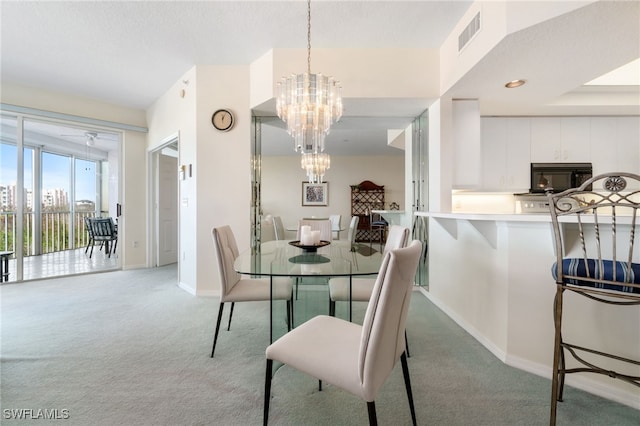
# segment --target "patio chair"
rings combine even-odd
[[[105,249],[105,253],[110,258],[112,253],[115,253],[118,239],[117,230],[112,218],[92,218],[90,221],[93,236],[89,258],[91,258],[95,243],[99,242]]]

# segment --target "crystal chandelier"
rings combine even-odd
[[[301,166],[307,174],[309,183],[314,183],[318,184],[323,182],[325,171],[330,168],[330,156],[325,153],[303,153],[301,156]]]
[[[324,151],[324,140],[332,125],[342,116],[342,103],[339,82],[332,77],[325,76],[321,74],[311,74],[311,11],[310,0],[307,0],[307,7],[308,11],[307,16],[308,25],[307,30],[307,72],[302,74],[293,74],[288,77],[283,77],[278,84],[277,114],[287,125],[287,131],[294,139],[294,151],[302,153],[320,153]]]

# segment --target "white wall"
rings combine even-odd
[[[197,215],[195,223],[189,224],[188,228],[195,227],[185,236],[197,241],[196,249],[197,259],[197,295],[217,294],[219,290],[218,270],[211,235],[211,228],[228,225],[233,229],[240,252],[248,249],[250,244],[251,162],[251,114],[249,104],[249,66],[205,66],[197,68],[198,78],[197,121],[197,157],[194,163],[197,183],[197,191],[192,201],[197,203]],[[211,115],[219,108],[226,108],[234,112],[236,125],[228,132],[221,132],[214,129],[211,123]]]
[[[251,120],[249,103],[249,66],[199,66],[192,69],[180,78],[148,111],[150,147],[154,147],[171,135],[179,133],[179,165],[192,166],[193,175],[180,182],[179,210],[180,236],[179,240],[180,286],[191,293],[199,295],[213,295],[219,292],[219,278],[211,234],[212,227],[231,225],[241,251],[249,247],[250,169],[250,136]],[[236,115],[236,125],[228,132],[220,132],[214,129],[210,120],[213,112],[221,108],[228,108]]]
[[[179,134],[179,151],[178,164],[192,164],[196,162],[196,113],[197,79],[195,66],[186,73],[161,97],[147,110],[147,120],[149,124],[148,145],[148,151],[152,151],[174,135]],[[179,215],[178,254],[180,267],[178,280],[181,286],[191,293],[195,293],[197,288],[196,269],[196,263],[197,255],[195,241],[192,237],[195,233],[195,225],[196,219],[195,204],[187,202],[195,198],[197,179],[191,178],[179,182]],[[186,199],[186,207],[181,199]],[[176,180],[179,173],[176,169]],[[149,227],[153,221],[149,220]],[[150,234],[155,231],[149,229]]]
[[[551,377],[554,332],[553,317],[553,302],[556,286],[551,274],[551,266],[555,260],[551,222],[514,220],[496,215],[496,220],[477,220],[462,217],[430,218],[429,297],[438,306],[498,357],[508,364],[547,378]],[[638,309],[597,304],[569,293],[565,298],[565,319],[562,332],[577,344],[586,343],[631,358],[636,354],[640,339],[638,332],[640,313]],[[640,409],[637,388],[619,380],[612,380],[605,375],[567,375],[568,384]],[[610,360],[601,362],[604,367],[614,369],[621,365]]]
[[[385,187],[385,209],[393,201],[404,207],[404,156],[357,156],[331,157],[331,167],[325,176],[325,180],[328,184],[329,200],[328,206],[302,206],[301,184],[308,179],[301,168],[299,156],[262,157],[262,201],[263,213],[282,217],[285,228],[296,226],[299,218],[312,216],[327,217],[331,214],[342,214],[342,227],[348,228],[351,215],[351,190],[350,186],[368,180]],[[295,235],[292,231],[286,234],[293,239]],[[346,232],[341,234],[341,239],[346,238]]]

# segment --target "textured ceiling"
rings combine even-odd
[[[307,44],[307,4],[302,1],[117,1],[10,2],[2,1],[2,79],[81,95],[135,108],[146,109],[193,65],[249,64],[273,48],[305,48]],[[466,1],[314,1],[312,5],[312,48],[338,48],[399,47],[438,48],[471,3]]]
[[[3,82],[10,82],[82,96],[132,108],[145,109],[150,105],[194,65],[249,64],[272,48],[306,48],[306,1],[96,1],[28,2],[0,1],[1,77]],[[582,8],[510,34],[443,95],[455,98],[478,98],[483,115],[575,115],[640,114],[638,86],[599,86],[584,88],[583,84],[640,56],[640,2],[585,1]],[[313,0],[312,5],[312,48],[438,48],[472,3],[467,1],[333,1]],[[428,105],[426,100],[416,100],[411,105],[392,100],[383,104],[366,105],[373,113],[366,119],[344,118],[328,137],[334,153],[362,152],[362,143],[370,154],[402,153],[395,149],[385,147],[388,126],[400,127],[407,124]],[[281,123],[273,122],[273,127],[264,131],[265,139],[283,141],[273,153],[291,153],[288,136],[280,129]],[[504,90],[504,82],[523,77],[528,83],[517,90]],[[513,1],[512,8],[535,8],[535,2]]]

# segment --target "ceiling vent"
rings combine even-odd
[[[464,47],[470,42],[479,31],[481,28],[480,10],[473,18],[467,26],[461,33],[458,38],[458,52],[461,52]]]

